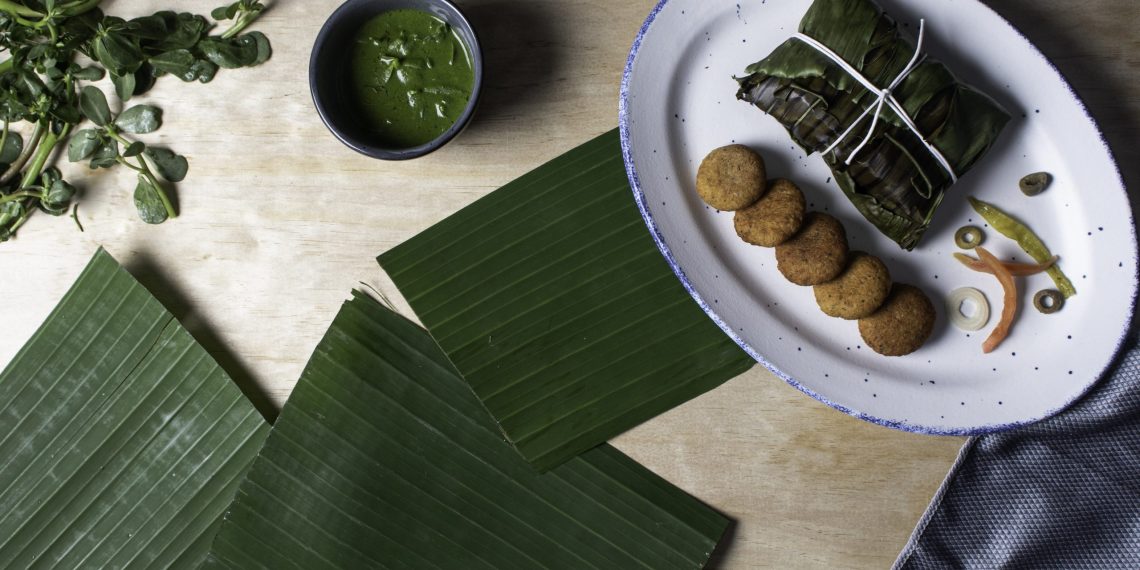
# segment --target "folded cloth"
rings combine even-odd
[[[1062,414],[1023,428],[970,439],[894,566],[898,569],[958,568],[1063,569],[1140,568],[1140,348],[1134,338],[1126,343],[1129,348],[1095,389]]]

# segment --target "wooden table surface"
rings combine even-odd
[[[373,260],[375,256],[541,163],[615,126],[619,81],[632,38],[656,0],[466,0],[462,2],[482,34],[488,66],[485,99],[472,126],[451,145],[423,159],[401,163],[378,162],[352,153],[326,131],[313,109],[307,86],[308,56],[314,36],[338,0],[275,0],[257,27],[271,37],[275,52],[269,63],[251,70],[223,71],[211,85],[185,84],[167,77],[146,99],[165,108],[165,127],[145,140],[165,144],[190,158],[190,175],[177,192],[183,216],[162,226],[146,226],[134,218],[129,174],[74,170],[73,181],[82,188],[81,234],[69,220],[35,216],[15,241],[0,245],[0,294],[5,298],[0,363],[7,363],[54,306],[100,244],[165,302],[268,414],[275,414],[289,393],[309,355],[350,290],[363,282],[382,290],[406,309]],[[758,367],[726,385],[619,437],[618,447],[737,521],[715,560],[723,568],[884,568],[891,564],[954,459],[963,439],[911,435],[854,420],[806,397]],[[1020,27],[1065,72],[1103,126],[1130,184],[1140,179],[1140,35],[1140,4],[1132,0],[989,0],[993,7]],[[170,6],[206,14],[220,1],[110,0],[104,5],[110,13],[132,16]]]

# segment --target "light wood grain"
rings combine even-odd
[[[134,218],[129,174],[73,172],[84,193],[80,215],[87,232],[79,233],[71,222],[37,215],[14,242],[0,245],[0,292],[4,299],[0,363],[6,363],[47,315],[99,245],[105,246],[169,306],[270,415],[285,400],[308,357],[350,289],[362,282],[380,289],[404,306],[373,260],[376,255],[539,164],[616,125],[618,84],[630,43],[654,0],[465,1],[484,41],[489,68],[484,102],[472,126],[452,144],[427,158],[405,163],[381,163],[352,153],[329,135],[313,110],[306,82],[311,42],[336,0],[276,0],[257,26],[271,37],[276,51],[270,63],[252,70],[223,71],[211,85],[186,84],[167,78],[147,98],[166,109],[166,126],[146,140],[167,144],[191,158],[190,176],[178,187],[182,217],[159,227],[146,226]],[[951,464],[962,440],[904,434],[848,418],[806,397],[764,371],[756,370],[621,437],[617,446],[738,521],[715,564],[725,568],[881,568],[889,566]],[[1140,5],[1131,0],[1006,0],[992,4],[1056,61],[1103,124],[1129,182],[1140,180],[1140,33]],[[206,13],[221,1],[118,0],[105,3],[109,12],[133,16],[167,6]]]

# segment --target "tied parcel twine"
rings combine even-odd
[[[951,177],[952,182],[957,182],[958,178],[949,162],[938,149],[929,142],[912,119],[894,97],[892,93],[919,64],[925,57],[922,51],[925,33],[925,20],[920,20],[919,31],[915,52],[908,64],[886,88],[880,88],[869,80],[859,71],[832,50],[817,40],[802,33],[797,33],[793,37],[807,44],[832,60],[872,92],[878,93],[877,102],[867,108],[822,154],[826,154],[832,151],[852,134],[860,123],[874,110],[872,121],[866,134],[860,143],[848,156],[845,162],[849,166],[853,159],[872,139],[884,107],[889,106],[911,131],[915,134]]]

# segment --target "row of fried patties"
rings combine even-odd
[[[818,306],[826,315],[847,320],[857,320],[860,333],[868,347],[885,356],[901,356],[914,352],[924,344],[933,331],[935,316],[933,304],[922,290],[912,285],[893,283],[887,267],[879,258],[864,252],[850,252],[845,228],[836,218],[824,213],[807,211],[804,193],[791,181],[784,179],[768,180],[763,159],[749,147],[736,144],[716,149],[705,158],[698,170],[696,187],[701,200],[717,210],[735,212],[734,225],[737,233],[746,243],[775,249],[778,270],[793,284],[812,287]]]

